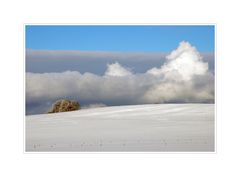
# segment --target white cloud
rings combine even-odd
[[[203,75],[207,73],[208,71],[208,63],[203,62],[202,58],[196,48],[192,46],[187,42],[184,41],[180,43],[179,47],[166,57],[167,59],[166,63],[160,68],[154,68],[146,72],[155,75],[164,75],[165,79],[184,80],[186,81],[191,80],[194,75]]]
[[[105,76],[123,76],[132,75],[131,71],[130,70],[130,69],[122,67],[119,63],[115,62],[117,63],[111,64],[107,64],[107,69],[105,73]]]
[[[26,73],[26,97],[27,105],[37,105],[46,104],[57,99],[62,98],[76,99],[82,104],[87,104],[102,103],[108,105],[133,104],[156,103],[183,102],[214,102],[214,75],[208,71],[208,64],[202,60],[202,58],[198,51],[187,42],[181,42],[178,48],[168,55],[165,63],[159,68],[153,68],[144,73],[134,73],[128,68],[122,66],[118,63],[108,64],[104,75],[98,75],[90,73],[86,73],[82,74],[76,71],[69,71],[58,73]]]
[[[166,57],[167,59],[166,63],[159,68],[153,68],[147,71],[147,73],[157,76],[161,76],[162,80],[161,84],[153,85],[145,94],[143,99],[147,102],[152,103],[152,102],[161,103],[172,101],[175,102],[213,102],[214,98],[214,77],[208,70],[208,64],[203,61],[201,56],[195,47],[191,46],[188,42],[182,41],[177,49],[171,52],[171,54]],[[210,79],[208,83],[203,83],[207,85],[198,85],[199,81],[196,77],[204,79]],[[202,90],[196,89],[195,85],[201,86]],[[211,85],[211,89],[209,89],[209,85]]]

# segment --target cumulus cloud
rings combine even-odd
[[[130,70],[130,69],[122,67],[117,61],[116,63],[112,64],[108,64],[107,67],[107,69],[105,73],[105,76],[125,76],[132,75],[131,71]]]
[[[166,63],[160,68],[154,68],[146,72],[155,75],[163,75],[167,79],[184,80],[186,81],[191,80],[194,75],[203,75],[207,73],[208,69],[208,63],[203,62],[202,58],[198,51],[197,51],[195,47],[192,46],[187,42],[184,41],[180,43],[179,47],[166,57],[167,59]]]
[[[146,72],[156,76],[160,76],[162,81],[160,84],[154,85],[147,91],[144,96],[144,100],[150,103],[155,102],[162,102],[160,103],[169,102],[214,102],[214,78],[213,74],[208,71],[208,64],[203,61],[201,56],[195,47],[191,46],[188,42],[183,41],[176,50],[174,50],[171,54],[167,56],[167,60],[165,64],[160,68],[153,68]]]
[[[32,73],[28,72],[26,75],[26,97],[27,109],[31,105],[43,105],[60,98],[76,99],[82,104],[91,104],[100,103],[108,105],[140,104],[151,103],[214,103],[214,77],[213,73],[209,72],[208,63],[204,61],[202,57],[195,47],[191,46],[188,42],[184,42],[179,43],[179,47],[167,56],[164,64],[158,67],[155,67],[142,73],[136,73],[127,67],[117,62],[107,65],[106,72],[102,75],[98,75],[86,72],[82,74],[77,71],[68,71],[56,73]]]

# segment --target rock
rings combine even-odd
[[[65,112],[77,110],[81,109],[80,108],[80,104],[76,101],[72,100],[68,100],[63,99],[56,101],[52,106],[52,108],[47,112],[50,113]]]

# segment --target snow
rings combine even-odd
[[[214,152],[214,104],[150,104],[146,105],[120,106],[86,109],[77,111],[61,113],[36,115],[26,116],[25,130],[26,136],[26,152],[82,152],[86,151],[91,152],[110,152],[114,151],[121,152],[161,152],[165,151],[172,152],[201,152]]]

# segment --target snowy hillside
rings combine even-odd
[[[147,105],[122,106],[86,109],[78,111],[60,113],[26,116],[26,151],[29,152],[35,151],[40,152],[45,151],[49,152],[70,151],[121,151],[184,151],[214,151],[214,104],[151,104]]]

